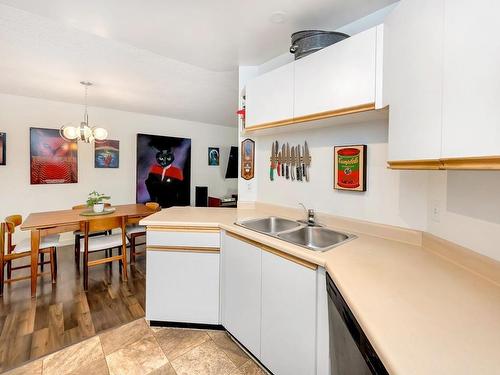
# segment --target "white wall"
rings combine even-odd
[[[298,202],[303,202],[306,206],[321,212],[391,225],[420,229],[425,229],[427,213],[427,172],[398,172],[387,169],[387,123],[384,119],[366,123],[336,126],[313,130],[258,137],[257,142],[259,172],[258,177],[258,201],[269,202],[298,208]],[[333,190],[333,146],[351,144],[367,144],[367,192],[357,192]],[[312,159],[309,182],[298,182],[280,178],[270,182],[269,170],[272,140],[278,140],[280,147],[284,141],[296,145],[307,140],[310,150]]]
[[[500,261],[500,171],[433,171],[429,173],[428,190],[428,223],[427,230],[431,233],[474,250],[495,259]],[[435,207],[439,212],[434,214]]]
[[[238,168],[238,198],[240,202],[254,202],[257,198],[257,179],[255,178],[251,180],[245,180],[241,178],[241,160],[240,160]],[[257,76],[259,72],[257,66],[241,66],[239,69],[239,108],[242,108],[242,94],[247,81]],[[253,139],[253,137],[247,136],[241,134],[242,124],[241,118],[238,121],[238,133],[239,145],[241,145],[241,141],[247,138]],[[258,174],[258,164],[255,167],[255,174]],[[241,146],[239,150],[241,152]],[[240,154],[239,158],[241,158]]]
[[[112,195],[112,204],[135,203],[136,159],[136,134],[141,133],[192,138],[191,165],[191,200],[194,205],[194,187],[198,185],[209,186],[209,195],[220,196],[237,192],[237,179],[224,180],[225,170],[230,147],[237,144],[237,129],[175,119],[93,107],[89,108],[90,123],[105,127],[109,132],[109,138],[120,140],[120,167],[116,169],[94,169],[94,145],[79,144],[78,155],[78,184],[30,185],[29,127],[57,128],[62,124],[70,122],[78,123],[83,115],[83,106],[32,98],[0,94],[0,132],[7,132],[7,166],[0,166],[0,218],[15,213],[26,215],[31,212],[62,209],[67,209],[76,204],[84,202],[88,193],[93,190]],[[220,167],[208,167],[207,152],[209,146],[221,147],[221,160]]]

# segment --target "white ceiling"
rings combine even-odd
[[[265,1],[219,0],[105,0],[0,0],[0,17],[0,90],[9,93],[81,103],[82,91],[78,84],[79,80],[89,80],[97,83],[90,93],[90,103],[101,106],[231,126],[236,125],[237,89],[237,65],[257,65],[288,51],[290,34],[298,30],[312,28],[336,29],[396,1],[392,0],[269,0]],[[284,22],[277,24],[270,21],[273,12],[284,12]]]

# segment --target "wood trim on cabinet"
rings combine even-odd
[[[182,232],[205,233],[219,233],[220,229],[217,227],[197,226],[199,227],[193,226],[147,226],[147,231],[152,231],[175,232]]]
[[[428,160],[408,160],[388,161],[388,168],[398,170],[437,170],[442,169],[442,164],[440,160],[434,159]]]
[[[150,245],[146,247],[146,251],[153,251],[176,252],[180,252],[203,253],[219,253],[221,248],[215,247],[205,247],[171,246],[164,246],[154,245]]]
[[[388,161],[388,168],[400,170],[500,170],[500,156],[487,156],[483,157],[475,157],[453,158],[445,158],[437,160],[416,160],[394,161]]]
[[[268,252],[283,258],[310,269],[315,270],[319,267],[315,264],[298,257],[277,249],[253,240],[247,238],[231,232],[227,231],[226,232],[227,235],[236,239],[257,247],[264,251]]]
[[[266,129],[290,125],[318,120],[328,118],[341,116],[353,114],[362,112],[371,111],[376,109],[374,102],[365,104],[328,111],[297,117],[291,119],[287,119],[271,122],[256,125],[245,128],[245,132],[250,132],[258,130]]]
[[[500,170],[500,156],[488,156],[484,157],[479,157],[457,158],[452,158],[440,159],[443,165],[443,169],[456,170]]]

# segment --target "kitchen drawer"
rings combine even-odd
[[[177,247],[188,248],[220,248],[220,233],[218,228],[206,228],[202,229],[192,228],[187,229],[153,228],[148,228],[146,238],[147,246]]]

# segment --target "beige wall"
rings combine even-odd
[[[93,190],[112,195],[113,204],[135,203],[136,155],[136,133],[143,133],[170,136],[187,137],[192,139],[192,153],[191,200],[194,205],[194,186],[199,185],[209,186],[209,193],[215,197],[237,192],[237,179],[224,180],[224,176],[230,145],[237,145],[237,129],[167,118],[100,108],[89,108],[90,122],[105,127],[109,132],[109,139],[120,139],[120,167],[116,169],[94,169],[94,145],[79,144],[78,155],[78,184],[42,185],[30,185],[29,134],[29,127],[57,128],[62,124],[70,122],[77,123],[83,115],[83,106],[18,96],[0,94],[0,132],[7,132],[7,166],[0,166],[0,218],[13,213],[20,213],[25,216],[31,212],[61,209],[66,209],[75,204],[84,202],[88,193]],[[208,167],[207,150],[209,146],[221,147],[221,160],[220,167]]]

